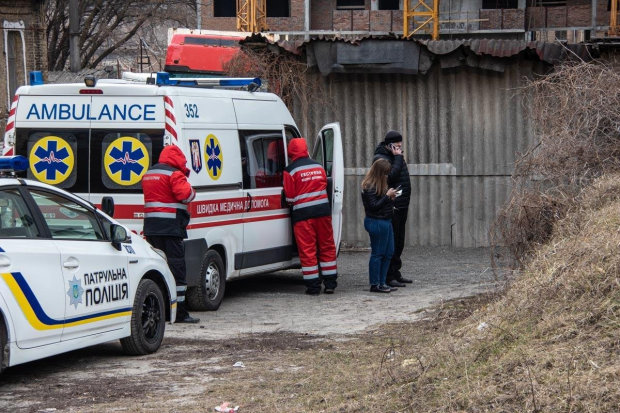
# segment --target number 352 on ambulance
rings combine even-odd
[[[174,79],[164,72],[150,78],[125,76],[125,80],[98,80],[87,78],[83,84],[43,84],[36,72],[31,74],[31,85],[19,87],[13,100],[4,140],[3,155],[25,155],[29,161],[28,178],[57,186],[75,193],[95,204],[113,199],[114,218],[138,233],[142,232],[144,210],[141,180],[151,165],[156,163],[164,145],[175,144],[186,154],[190,171],[189,181],[196,190],[196,197],[188,207],[191,217],[185,242],[188,288],[186,299],[189,308],[195,310],[216,310],[222,301],[226,281],[237,277],[299,266],[288,208],[281,203],[283,171],[288,162],[286,150],[288,140],[300,136],[297,126],[282,100],[275,94],[255,91],[261,79]],[[332,222],[337,249],[340,243],[344,178],[343,153],[339,123],[331,123],[319,130],[311,157],[324,165],[328,178],[328,195],[332,204]]]

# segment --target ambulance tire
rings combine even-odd
[[[125,353],[131,355],[143,355],[156,352],[159,348],[162,342],[164,335],[166,316],[163,295],[159,287],[153,280],[148,279],[144,279],[139,282],[134,302],[131,319],[131,336],[121,339],[122,346]]]
[[[200,272],[200,285],[187,288],[186,296],[186,302],[190,310],[205,311],[214,311],[218,309],[224,297],[226,276],[225,269],[222,258],[217,251],[211,249],[207,251],[202,260]]]

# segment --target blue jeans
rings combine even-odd
[[[369,262],[369,277],[370,285],[385,285],[387,273],[394,250],[394,240],[392,224],[390,219],[379,219],[366,217],[364,221],[364,227],[370,236],[371,248],[371,254]]]

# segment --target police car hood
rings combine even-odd
[[[187,161],[185,156],[182,151],[178,146],[174,145],[166,145],[162,151],[159,158],[159,162],[166,164],[180,170],[187,176],[189,175],[189,170],[186,166]]]
[[[288,146],[288,154],[292,162],[297,159],[305,157],[309,157],[308,149],[306,142],[304,138],[296,138],[291,140]]]

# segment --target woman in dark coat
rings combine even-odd
[[[395,289],[386,285],[386,276],[394,250],[394,239],[391,221],[394,207],[394,200],[397,195],[397,190],[393,188],[388,188],[387,178],[391,168],[390,162],[385,159],[378,159],[372,165],[362,182],[362,199],[365,211],[364,227],[370,236],[371,246],[371,254],[369,262],[369,270],[370,292],[388,293]]]

